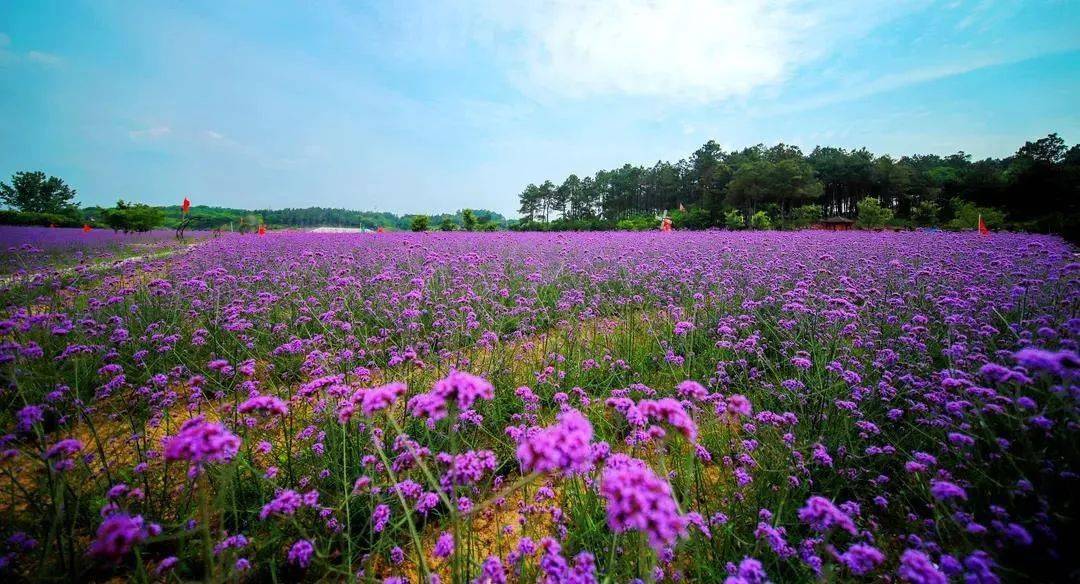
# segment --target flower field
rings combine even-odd
[[[901,581],[920,583],[1066,580],[1077,577],[1080,368],[1080,265],[1075,249],[1056,237],[1017,234],[821,232],[286,234],[208,238],[171,256],[78,271],[49,270],[0,284],[0,517],[0,571],[20,580],[478,582],[684,582]],[[17,245],[2,261],[48,268]]]
[[[147,254],[162,252],[178,245],[172,230],[159,230],[143,233],[124,234],[102,229],[84,232],[80,229],[62,228],[2,226],[0,230],[0,274],[29,274],[52,268],[58,268]],[[188,238],[206,238],[210,232],[188,232]]]

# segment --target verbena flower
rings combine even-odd
[[[238,452],[241,442],[240,438],[228,431],[223,425],[206,421],[202,416],[186,420],[176,435],[165,439],[164,446],[164,455],[166,460],[183,460],[198,465],[214,462],[226,462],[232,459]]]
[[[529,433],[517,446],[517,457],[524,472],[562,472],[571,473],[587,471],[591,467],[590,444],[593,434],[592,427],[588,419],[577,410],[569,410],[560,414],[554,425]]]
[[[806,502],[805,506],[798,511],[798,518],[815,530],[821,532],[827,531],[834,527],[838,528],[853,534],[857,532],[854,522],[842,511],[826,498],[819,496],[811,496]]]
[[[635,529],[645,534],[651,547],[659,553],[664,547],[672,545],[681,536],[685,535],[688,521],[679,511],[669,484],[655,475],[649,467],[642,461],[632,459],[622,464],[604,469],[600,485],[600,493],[606,501],[608,527],[617,533]]]

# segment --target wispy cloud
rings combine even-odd
[[[132,140],[137,142],[158,139],[167,136],[172,133],[172,129],[166,125],[161,125],[129,131],[129,136]]]
[[[64,62],[62,57],[58,55],[38,50],[31,50],[24,52],[12,48],[12,40],[10,36],[4,33],[0,33],[0,65],[9,64],[15,64],[24,62],[44,66],[57,66]]]
[[[48,66],[55,66],[63,63],[63,58],[57,55],[40,51],[32,50],[26,53],[26,60],[30,62]]]
[[[558,2],[536,6],[493,9],[490,19],[521,39],[513,78],[523,89],[538,95],[573,98],[612,95],[655,97],[677,100],[707,102],[748,95],[754,90],[783,83],[797,68],[826,55],[838,46],[923,3],[825,2],[798,5],[784,0],[733,0],[721,3],[710,0],[618,0],[611,2]]]

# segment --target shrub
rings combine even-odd
[[[936,225],[940,211],[940,207],[935,201],[922,201],[912,209],[911,214],[912,221],[917,225],[926,227]]]
[[[427,231],[429,224],[429,218],[425,215],[415,215],[410,222],[410,229],[414,232],[422,232]]]
[[[1001,228],[1005,226],[1005,213],[997,208],[977,206],[973,203],[956,198],[950,202],[954,212],[954,219],[947,224],[947,228],[953,230],[967,230],[976,229],[978,225],[978,219],[980,215],[988,228]]]
[[[724,214],[724,226],[729,229],[734,230],[745,228],[745,220],[741,211],[732,209]]]
[[[757,230],[764,230],[772,228],[772,220],[766,212],[762,211],[758,211],[751,216],[750,223],[751,228]]]
[[[881,207],[879,201],[873,197],[866,197],[857,203],[858,216],[857,221],[857,226],[865,228],[879,228],[883,227],[891,221],[893,217],[893,210]]]
[[[792,226],[798,228],[806,227],[820,220],[824,214],[821,205],[811,204],[807,204],[793,209],[792,214]]]

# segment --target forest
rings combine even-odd
[[[660,161],[650,167],[628,165],[582,177],[572,174],[560,183],[529,184],[520,195],[521,230],[578,230],[655,228],[657,215],[668,211],[676,228],[742,227],[758,216],[753,226],[800,227],[820,217],[857,217],[859,202],[872,197],[889,215],[889,225],[900,227],[957,227],[971,215],[982,215],[991,227],[1063,234],[1075,242],[1080,228],[1080,145],[1069,146],[1055,133],[1023,145],[1011,157],[976,160],[963,151],[951,155],[919,154],[898,157],[876,155],[865,148],[853,149],[819,146],[807,154],[795,146],[780,143],[769,148],[761,144],[727,152],[715,141],[707,142],[687,158],[676,162]]]

